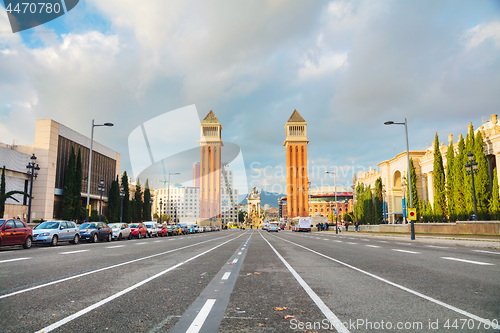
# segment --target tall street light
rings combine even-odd
[[[31,213],[32,196],[33,184],[34,179],[36,179],[38,174],[37,171],[41,169],[40,168],[35,162],[37,158],[36,157],[34,153],[33,154],[30,158],[31,161],[27,164],[26,168],[28,169],[27,173],[30,177],[30,184],[29,203],[28,210],[27,223],[30,223]]]
[[[402,191],[402,203],[403,215],[405,222],[406,225],[407,223],[407,214],[406,205],[407,207],[406,198],[406,189],[405,189],[407,185],[405,176],[403,176],[401,185]]]
[[[98,186],[98,190],[100,194],[99,211],[99,222],[101,222],[102,204],[102,199],[103,193],[105,189],[104,183],[104,179],[102,177]]]
[[[152,206],[154,201],[153,198],[150,198],[150,217],[152,222],[153,220],[153,215]]]
[[[478,220],[477,205],[475,190],[475,188],[474,175],[477,174],[478,168],[478,163],[475,161],[474,156],[470,151],[467,155],[469,162],[465,166],[468,175],[471,175],[472,179],[473,195],[474,202],[475,218],[473,218],[477,221]]]
[[[159,223],[161,224],[162,215],[163,209],[162,210],[163,206],[163,202],[161,198],[160,197],[159,204],[160,211],[159,214]],[[168,220],[167,223],[168,225]]]
[[[383,184],[382,187],[383,205],[383,218],[384,224],[387,218],[387,210],[386,197],[386,193],[385,184]]]
[[[90,218],[90,194],[91,176],[92,162],[93,142],[94,127],[104,126],[108,126],[110,127],[115,125],[113,123],[95,124],[94,123],[94,119],[92,120],[91,137],[90,151],[89,160],[89,167],[87,180],[88,184],[87,197],[87,220],[89,216]]]
[[[123,184],[121,184],[120,191],[121,204],[120,215],[120,222],[124,222],[122,221],[123,215],[123,202],[125,195],[124,187]]]
[[[178,175],[181,173],[171,173],[169,170],[168,175],[168,200],[167,204],[168,204],[167,214],[169,219],[171,219],[170,210],[171,205],[170,200],[170,176],[173,175]]]
[[[333,174],[334,176],[334,182],[335,200],[335,229],[337,235],[338,233],[338,227],[337,222],[338,224],[337,217],[337,207],[338,209],[337,203],[337,199],[336,182],[336,174],[335,170],[332,172],[325,171],[324,173],[327,174]],[[332,218],[332,223],[333,221],[333,216]]]
[[[404,125],[405,127],[406,138],[407,156],[407,167],[408,183],[410,184],[409,189],[410,208],[413,208],[412,203],[412,188],[411,184],[412,184],[411,178],[410,163],[409,150],[408,133],[407,124],[407,120],[406,117],[403,123],[397,123],[393,121],[388,121],[383,124],[388,125]],[[411,240],[415,240],[414,220],[411,220]]]

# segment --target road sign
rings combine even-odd
[[[408,210],[409,220],[414,220],[418,219],[416,217],[416,209],[414,208],[409,208]]]

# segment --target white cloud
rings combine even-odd
[[[299,78],[304,79],[314,78],[316,79],[321,77],[327,75],[331,74],[344,66],[348,65],[347,61],[348,57],[347,53],[340,54],[335,54],[328,56],[321,56],[317,62],[311,59],[307,59],[303,61],[303,66],[299,70]]]
[[[463,35],[466,41],[466,47],[469,49],[478,47],[481,44],[486,40],[490,38],[493,40],[497,48],[500,48],[500,22],[498,21],[488,23],[481,23],[469,30]]]

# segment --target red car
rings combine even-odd
[[[131,224],[129,224],[129,226],[131,230],[132,237],[136,237],[138,239],[147,237],[147,230],[143,223],[133,223]]]
[[[168,225],[159,225],[158,228],[159,228],[158,232],[158,236],[162,237],[167,236],[168,236],[168,231],[169,233],[167,226]]]
[[[29,249],[32,245],[32,229],[28,226],[22,221],[14,219],[0,219],[0,246],[9,245],[23,245],[24,249]]]

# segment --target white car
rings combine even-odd
[[[158,224],[155,222],[149,221],[147,222],[143,222],[143,223],[147,229],[147,233],[148,237],[158,237],[158,229],[159,231]]]
[[[277,232],[279,231],[279,225],[275,224],[270,224],[267,229],[268,232],[274,231]]]
[[[112,228],[113,233],[112,234],[112,239],[119,240],[126,238],[130,240],[132,237],[131,230],[127,223],[111,223],[107,225],[111,228]]]

